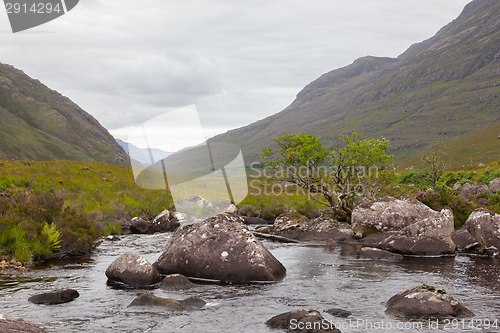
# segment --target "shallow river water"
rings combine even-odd
[[[500,327],[500,260],[460,256],[444,258],[406,258],[400,262],[358,258],[352,246],[344,245],[331,249],[293,244],[264,242],[265,246],[287,267],[287,275],[283,281],[274,284],[248,285],[200,285],[186,291],[151,290],[156,296],[180,299],[195,296],[204,299],[208,305],[202,309],[189,312],[172,312],[157,308],[128,307],[134,298],[146,290],[120,289],[107,285],[104,272],[110,263],[123,253],[131,251],[144,256],[152,263],[158,258],[168,239],[169,234],[123,236],[119,241],[104,241],[89,259],[47,265],[32,270],[21,277],[0,276],[0,315],[26,319],[50,332],[280,332],[266,328],[265,321],[278,314],[295,309],[308,307],[320,311],[325,318],[338,326],[344,332],[500,332],[497,328],[484,329],[485,320],[497,321]],[[476,314],[470,329],[468,321],[436,327],[434,322],[405,322],[385,316],[385,302],[395,294],[422,283],[443,288]],[[35,305],[27,301],[33,294],[61,288],[73,288],[80,292],[80,297],[69,303],[58,305]],[[336,319],[325,312],[331,308],[343,308],[353,313],[349,319]]]

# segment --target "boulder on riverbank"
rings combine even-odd
[[[386,304],[386,313],[398,317],[409,319],[416,319],[425,320],[436,319],[457,318],[473,316],[473,313],[457,301],[443,289],[440,289],[425,285],[420,285],[404,291],[390,298]]]
[[[500,215],[484,209],[479,208],[473,211],[464,224],[463,228],[465,228],[480,245],[482,249],[490,249],[490,252],[500,252]]]
[[[123,254],[112,263],[110,264],[105,273],[107,277],[110,281],[124,284],[131,287],[148,287],[161,281],[161,277],[156,269],[144,258],[130,252],[128,252]]]
[[[199,298],[193,297],[188,298],[184,300],[179,300],[168,298],[163,298],[155,296],[150,293],[143,293],[134,299],[130,305],[130,307],[137,306],[158,306],[163,307],[169,310],[178,311],[182,311],[191,310],[204,307],[206,304],[206,302]]]
[[[164,210],[150,222],[147,221],[139,217],[136,217],[131,220],[130,227],[130,232],[134,234],[151,234],[156,233],[173,231],[180,226],[179,222],[175,216],[168,210]]]
[[[75,298],[79,297],[79,293],[73,289],[60,289],[62,290],[57,290],[49,292],[39,294],[29,297],[28,301],[35,304],[49,304],[47,305],[61,304],[73,301]]]
[[[379,232],[398,231],[408,226],[420,221],[432,218],[436,218],[440,216],[440,212],[435,211],[419,201],[413,198],[396,199],[389,197],[383,197],[385,198],[373,199],[362,198],[355,201],[353,210],[351,223],[354,236],[358,238],[362,238],[374,233]]]
[[[336,241],[344,240],[352,237],[353,233],[349,224],[331,219],[321,217],[309,220],[307,217],[297,214],[291,213],[286,213],[277,217],[273,225],[272,234],[279,236],[302,241],[313,241],[311,240],[325,241],[331,238]]]
[[[449,209],[443,209],[438,216],[432,216],[421,221],[411,224],[383,240],[380,244],[382,249],[406,255],[413,255],[434,256],[454,253],[456,247],[451,237],[454,231],[454,223],[453,212]]]
[[[317,333],[322,332],[327,333],[340,333],[340,331],[335,328],[333,324],[325,320],[325,319],[318,311],[308,308],[290,311],[273,317],[266,322],[266,324],[269,328],[276,329],[283,329],[289,332],[308,333]]]
[[[46,331],[33,324],[32,324],[21,319],[15,319],[4,317],[0,314],[0,332],[5,333],[46,333]]]
[[[153,265],[161,274],[180,274],[190,277],[241,283],[255,281],[279,281],[286,275],[286,269],[243,224],[225,221],[220,219],[210,219],[183,226],[175,231],[168,243],[165,250]]]

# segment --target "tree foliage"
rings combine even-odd
[[[371,139],[360,140],[360,134],[354,133],[350,136],[340,135],[342,145],[338,147],[326,147],[312,134],[287,134],[273,139],[277,145],[277,149],[264,149],[261,156],[272,160],[265,165],[274,169],[274,178],[291,182],[306,190],[307,194],[320,194],[321,200],[312,195],[311,198],[329,207],[340,220],[349,220],[352,202],[356,196],[364,196],[370,193],[370,186],[379,175],[379,171],[385,169],[392,160],[392,156],[386,154],[390,142],[383,137],[379,140]]]
[[[433,185],[434,190],[435,189],[440,175],[445,168],[443,160],[444,152],[441,147],[443,142],[439,141],[439,142],[434,143],[430,152],[423,155],[421,159],[426,165],[430,171],[430,179]]]

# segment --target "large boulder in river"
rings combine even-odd
[[[155,284],[161,282],[161,277],[156,269],[144,258],[130,252],[128,252],[123,254],[113,262],[110,264],[105,273],[107,277],[110,281],[124,284],[131,287],[147,287]]]
[[[457,301],[443,289],[439,289],[431,286],[424,285],[420,285],[404,291],[390,298],[386,304],[386,313],[398,317],[409,319],[415,319],[428,320],[435,319],[456,318],[473,316],[473,313]]]
[[[318,333],[322,332],[327,333],[340,333],[339,329],[336,329],[333,323],[328,321],[317,311],[309,308],[290,311],[273,317],[266,322],[266,325],[270,328],[287,330],[288,332],[309,333]]]
[[[383,249],[393,252],[400,253],[406,255],[416,255],[433,256],[454,253],[456,247],[451,237],[454,231],[454,220],[452,211],[449,209],[443,209],[437,217],[430,217],[421,221],[411,224],[383,240],[380,244]]]
[[[0,332],[5,333],[46,333],[46,331],[34,325],[21,319],[13,319],[0,315]]]
[[[28,299],[31,303],[38,304],[49,304],[49,305],[66,303],[72,301],[80,295],[76,290],[72,289],[60,289],[62,290],[57,290],[49,292],[39,294],[32,296]]]
[[[180,227],[174,232],[169,241],[165,250],[153,265],[161,274],[181,274],[188,277],[218,280],[232,282],[268,281],[276,281],[282,279],[286,273],[286,269],[243,224],[225,221],[221,219],[211,219]]]
[[[189,279],[184,276],[180,274],[170,274],[172,275],[167,275],[163,280],[160,286],[160,289],[169,290],[175,290],[191,288],[192,287],[196,285],[189,281]]]
[[[362,198],[355,201],[352,213],[351,224],[355,237],[361,238],[376,232],[398,231],[416,222],[431,218],[436,218],[440,216],[439,212],[433,210],[419,201],[413,198],[396,199],[388,197],[371,200],[373,199]]]
[[[323,241],[330,239],[337,240],[344,240],[352,237],[353,233],[349,224],[331,219],[321,217],[309,220],[304,216],[298,214],[286,213],[276,217],[273,227],[272,234],[279,236],[302,241],[320,240]]]
[[[466,221],[463,227],[469,232],[472,236],[484,249],[494,247],[498,253],[500,250],[500,215],[481,208],[473,211]]]

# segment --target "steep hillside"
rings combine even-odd
[[[127,162],[126,154],[104,127],[95,119],[70,100],[11,66],[0,63],[0,160],[70,160],[93,161],[122,164]]]
[[[500,0],[476,0],[468,4],[458,18],[443,28],[433,37],[421,43],[412,46],[396,59],[371,57],[360,58],[349,66],[326,73],[305,87],[289,107],[277,114],[247,126],[226,133],[213,139],[239,143],[244,151],[247,163],[257,160],[258,154],[262,149],[271,145],[269,138],[288,133],[311,132],[321,137],[325,143],[336,144],[339,134],[347,134],[356,131],[367,137],[377,138],[383,136],[391,140],[393,154],[399,160],[422,153],[436,140],[450,141],[476,134],[500,121],[499,89],[500,77]],[[488,149],[488,156],[500,156],[500,141],[487,139],[493,143],[492,151]],[[486,130],[485,135],[493,135],[495,140],[500,133]]]

